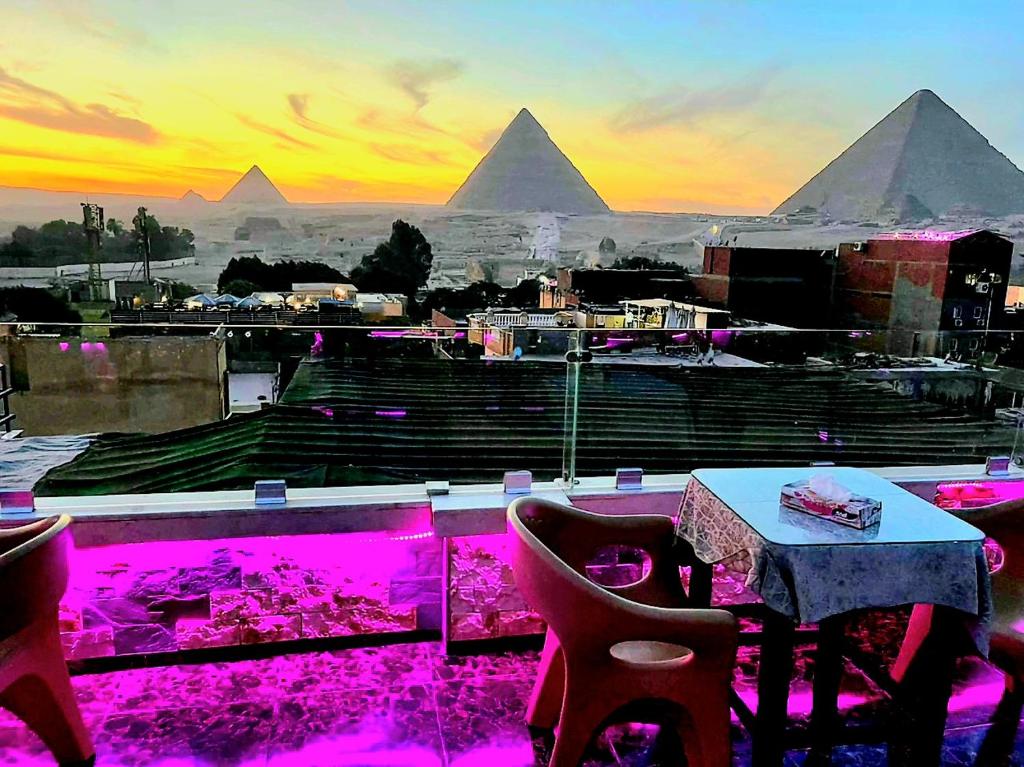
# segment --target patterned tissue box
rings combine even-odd
[[[846,498],[841,500],[820,494],[813,489],[809,481],[800,481],[782,486],[781,502],[784,507],[823,518],[842,525],[862,530],[880,521],[882,506],[881,502],[845,491]]]

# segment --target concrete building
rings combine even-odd
[[[0,362],[10,370],[10,409],[17,417],[17,425],[28,435],[58,435],[112,432],[133,433],[156,433],[219,421],[226,413],[224,386],[227,368],[224,340],[214,336],[173,336],[109,339],[94,341],[78,338],[7,335],[0,338]]]
[[[321,299],[328,299],[338,301],[355,301],[359,291],[354,285],[348,284],[322,283],[292,283],[292,293],[287,297],[286,302],[290,308],[297,309],[316,307]]]
[[[840,244],[835,285],[835,308],[845,327],[885,329],[884,345],[887,352],[906,355],[940,354],[980,350],[984,330],[1001,327],[1013,249],[1012,241],[989,230],[966,230],[953,232],[912,232],[884,234],[865,242]]]
[[[564,351],[569,333],[556,331],[557,328],[577,327],[577,315],[575,311],[544,309],[491,308],[485,311],[468,315],[468,343],[483,346],[485,355],[507,357],[515,356],[516,347],[524,354],[528,349],[534,353],[559,353]]]
[[[355,305],[365,320],[374,321],[381,321],[403,317],[406,313],[406,298],[400,295],[376,293],[359,293],[355,301]]]
[[[577,306],[584,303],[613,305],[622,300],[638,296],[679,300],[691,300],[694,296],[694,285],[689,275],[681,271],[665,269],[577,269],[564,267],[558,269],[557,278],[553,284],[542,285],[539,305],[543,308],[563,308]]]
[[[622,306],[610,306],[581,304],[576,312],[576,326],[581,328],[596,329],[613,329],[626,327],[627,312]]]
[[[625,327],[645,329],[723,329],[729,326],[730,313],[725,310],[663,299],[640,299],[620,302],[625,311]]]
[[[697,293],[704,301],[725,308],[736,317],[798,328],[825,328],[831,325],[832,288],[835,271],[835,254],[834,250],[784,249],[722,246],[704,246],[702,275],[693,278]]]

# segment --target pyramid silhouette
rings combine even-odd
[[[552,141],[544,129],[524,107],[507,127],[496,142],[448,202],[449,208],[512,211],[551,211],[574,214],[592,214],[607,213],[610,209],[571,162]]]
[[[221,200],[222,203],[284,205],[289,204],[286,199],[257,165],[253,165],[230,189]]]
[[[793,213],[810,207],[837,220],[921,219],[950,214],[965,213],[1000,216],[1024,211],[1024,173],[931,90],[919,90],[902,103],[777,208],[775,214]]]
[[[203,196],[192,189],[190,189],[178,199],[180,202],[192,204],[204,204],[208,202]]]

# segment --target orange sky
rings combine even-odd
[[[445,202],[520,107],[527,106],[613,209],[763,213],[771,209],[922,83],[919,71],[882,80],[815,50],[819,36],[806,36],[799,49],[815,67],[798,67],[790,60],[794,32],[760,4],[739,4],[732,14],[760,14],[761,43],[745,45],[731,37],[734,30],[703,3],[635,3],[607,8],[595,19],[594,5],[570,0],[531,7],[440,0],[435,4],[273,0],[263,3],[44,0],[4,10],[7,33],[0,42],[0,185],[181,196],[189,187],[215,200],[254,162],[259,165],[291,201]],[[826,68],[838,68],[828,86],[814,80]],[[893,37],[891,57],[914,47]],[[845,22],[838,17],[826,31],[839,35]],[[850,86],[839,96],[833,84],[844,76]]]

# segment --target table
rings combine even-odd
[[[794,628],[799,624],[819,624],[810,740],[818,759],[828,761],[836,723],[836,703],[842,666],[841,644],[845,616],[854,610],[920,603],[934,604],[966,625],[980,653],[987,653],[987,628],[991,614],[991,593],[981,531],[869,471],[844,467],[754,469],[712,469],[693,471],[680,507],[676,533],[691,546],[703,567],[695,568],[690,594],[699,601],[710,602],[711,564],[721,563],[747,576],[747,586],[760,596],[768,609],[763,634],[753,752],[755,766],[781,764],[788,692],[793,663]],[[862,531],[781,507],[781,486],[825,473],[852,492],[882,501],[882,521]],[[936,721],[915,722],[915,727],[934,740]],[[940,693],[946,689],[939,671],[929,681]],[[945,708],[937,730],[940,746]],[[952,663],[943,665],[942,673],[952,674]]]

